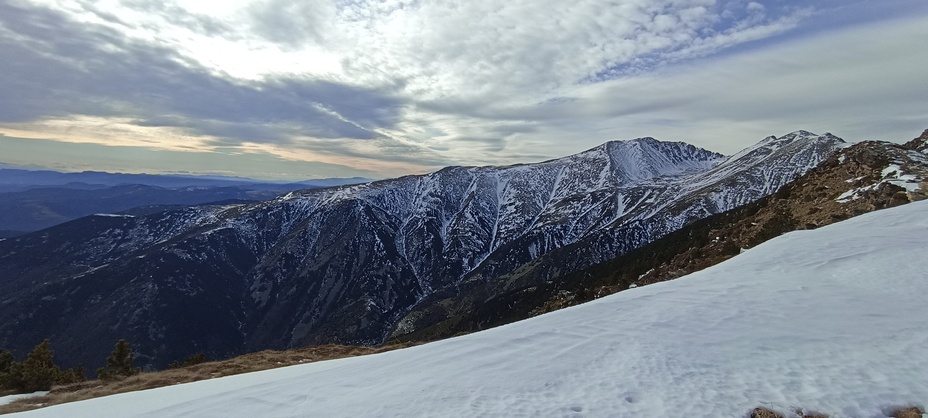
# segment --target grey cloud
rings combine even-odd
[[[502,122],[535,122],[524,126],[539,129],[535,133],[507,141],[503,157],[531,154],[533,148],[543,149],[550,156],[563,155],[607,140],[651,136],[667,140],[684,140],[719,152],[732,153],[772,133],[804,129],[816,132],[831,131],[849,140],[872,138],[905,139],[924,130],[928,110],[924,97],[928,96],[928,84],[923,82],[927,56],[921,52],[924,36],[924,18],[912,17],[798,39],[789,37],[777,43],[768,43],[764,47],[680,64],[647,74],[602,83],[588,84],[564,92],[569,98],[515,106],[479,100],[434,100],[418,102],[417,109],[443,115],[455,114],[472,121],[467,130],[442,144],[449,148],[471,149],[474,138],[482,138]],[[542,147],[528,147],[529,141],[537,141]]]
[[[221,36],[225,38],[240,38],[237,30],[233,26],[212,17],[188,12],[187,10],[169,1],[159,0],[123,0],[122,4],[136,11],[158,15],[171,24],[188,29],[194,32],[210,36]],[[81,2],[88,10],[98,10],[93,0]]]
[[[419,145],[400,141],[390,138],[380,138],[364,143],[369,147],[357,147],[344,141],[326,140],[308,140],[304,141],[296,140],[291,143],[293,147],[306,149],[325,154],[373,160],[387,160],[393,162],[408,163],[413,165],[437,168],[456,164],[456,160],[442,155],[434,151],[431,147],[427,148]]]
[[[415,105],[422,110],[439,114],[449,114],[486,120],[497,121],[518,121],[551,120],[571,117],[574,112],[570,111],[579,105],[575,101],[565,102],[548,102],[526,106],[499,106],[494,102],[481,97],[470,99],[453,99],[418,101]]]
[[[508,123],[499,125],[492,127],[491,132],[498,136],[504,137],[509,135],[529,133],[540,131],[537,123],[525,122],[527,123]]]
[[[250,8],[250,15],[254,31],[266,39],[280,45],[295,48],[307,43],[319,43],[323,41],[326,35],[328,22],[332,21],[334,9],[329,2],[313,0],[303,1],[281,0],[270,0],[256,4]]]
[[[649,113],[676,108],[693,103],[698,99],[686,94],[683,88],[675,93],[655,82],[647,86],[640,94],[612,93],[623,100],[609,100],[609,106],[604,106],[600,100],[594,100],[574,98],[557,100],[522,106],[498,106],[494,103],[480,99],[464,100],[421,101],[416,103],[419,109],[441,114],[453,114],[487,121],[510,122],[508,130],[497,132],[502,134],[525,133],[533,132],[539,129],[534,123],[568,123],[579,118],[613,118],[644,113]]]
[[[23,122],[48,117],[75,114],[109,117],[116,116],[134,118],[149,124],[155,123],[186,128],[200,133],[254,141],[282,141],[281,130],[313,137],[370,139],[379,137],[373,129],[394,127],[404,103],[391,92],[354,87],[322,80],[283,78],[254,83],[235,82],[217,75],[166,48],[127,39],[112,29],[78,23],[53,10],[2,3],[0,7],[0,74],[0,89],[7,98],[0,102],[0,121]],[[157,121],[146,115],[163,115]]]
[[[507,142],[505,138],[499,136],[489,135],[487,136],[459,136],[454,140],[460,145],[464,145],[473,153],[498,153],[505,150]]]
[[[605,132],[620,132],[619,137],[650,135],[667,139],[672,133],[686,132],[682,139],[722,152],[734,152],[748,143],[732,144],[730,139],[755,140],[774,132],[803,129],[819,132],[831,131],[849,140],[872,138],[890,139],[905,138],[923,129],[928,111],[924,98],[928,93],[922,69],[928,64],[918,37],[924,35],[923,22],[916,18],[895,21],[782,44],[713,61],[707,61],[658,74],[603,85],[586,96],[588,102],[607,111],[638,108],[642,111],[614,120],[599,118],[577,118],[586,132],[598,126]],[[568,132],[574,131],[559,122],[556,127]],[[664,106],[648,107],[662,102]]]

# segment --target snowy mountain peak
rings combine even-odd
[[[779,137],[773,136],[768,136],[756,144],[746,148],[728,158],[726,162],[736,161],[747,157],[752,159],[763,158],[776,154],[777,151],[784,149],[788,152],[791,149],[797,149],[805,147],[813,147],[820,148],[823,152],[830,153],[836,149],[842,147],[846,142],[842,139],[829,133],[822,135],[818,135],[808,131],[800,130]]]
[[[663,142],[650,137],[610,141],[586,151],[554,161],[563,161],[575,164],[584,161],[598,166],[605,162],[607,166],[601,168],[604,179],[612,179],[608,183],[615,185],[626,185],[665,176],[673,176],[694,170],[702,170],[712,167],[722,159],[722,155],[681,142]]]
[[[786,136],[792,136],[807,137],[818,136],[818,135],[809,131],[803,130],[798,130],[785,135]]]
[[[442,309],[430,304],[434,295],[453,294],[480,283],[492,283],[555,251],[569,247],[576,251],[562,263],[550,267],[563,272],[588,267],[646,244],[693,221],[762,198],[832,154],[836,140],[796,134],[789,143],[763,142],[743,152],[742,157],[723,161],[722,155],[680,142],[664,142],[649,138],[609,142],[575,155],[539,163],[500,167],[450,167],[433,173],[349,186],[299,191],[268,202],[170,212],[132,218],[92,217],[26,237],[0,242],[0,277],[23,278],[0,283],[0,292],[20,292],[14,303],[0,312],[0,345],[25,350],[47,337],[76,342],[87,357],[63,359],[77,364],[108,353],[113,342],[87,336],[104,332],[138,342],[149,364],[160,366],[199,350],[222,355],[237,352],[332,342],[375,344],[383,342],[404,321],[416,330],[418,319],[441,317],[431,310],[410,318],[413,308]],[[73,321],[60,315],[62,306],[37,302],[48,296],[64,299],[77,292],[77,285],[86,297],[66,309],[82,317],[105,318],[98,321]],[[35,335],[36,330],[62,329],[58,335]],[[538,273],[539,282],[554,277],[554,270]],[[35,283],[56,283],[54,287],[36,287]],[[54,252],[54,259],[33,263]],[[197,329],[211,329],[208,336]]]
[[[650,144],[658,144],[663,143],[670,144],[673,142],[667,142],[658,140],[652,137],[638,137],[640,138],[617,140],[610,140],[600,146],[603,147],[607,147],[625,144],[624,145],[633,147],[636,146],[640,146]]]
[[[820,135],[804,130],[800,130],[775,138],[769,142],[771,143],[786,144],[796,141],[827,141],[842,144],[846,142],[842,139],[837,137],[830,133],[827,133]]]

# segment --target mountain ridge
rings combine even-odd
[[[465,285],[491,282],[552,251],[572,251],[576,258],[560,270],[575,270],[608,259],[653,240],[692,221],[762,197],[818,163],[844,144],[838,137],[796,131],[724,162],[721,155],[683,143],[668,143],[645,138],[631,141],[612,141],[571,156],[535,164],[499,167],[450,167],[430,174],[327,189],[296,191],[267,202],[195,208],[138,217],[89,217],[21,238],[0,242],[0,276],[17,278],[0,286],[9,294],[0,313],[0,345],[22,348],[40,336],[25,327],[25,318],[42,318],[31,325],[52,332],[55,345],[84,345],[83,351],[61,361],[74,363],[110,348],[114,335],[137,342],[143,362],[155,368],[194,352],[205,351],[215,359],[250,350],[291,347],[324,342],[379,344],[403,324],[416,328],[422,318],[409,318],[411,312]],[[61,321],[61,312],[90,322]],[[543,281],[553,273],[549,267],[536,278]],[[49,253],[60,254],[53,260],[42,258]]]
[[[910,146],[880,141],[866,141],[842,148],[805,174],[762,199],[691,223],[658,239],[618,257],[572,272],[557,271],[550,276],[542,276],[546,266],[566,266],[576,257],[567,246],[539,258],[485,286],[474,286],[419,308],[410,315],[409,322],[418,321],[417,315],[432,318],[407,329],[402,322],[393,336],[402,341],[427,341],[480,330],[520,320],[642,285],[669,280],[709,267],[771,238],[795,229],[813,229],[868,212],[928,198],[928,156],[914,151]]]
[[[9,237],[43,229],[71,220],[97,213],[112,213],[125,211],[141,206],[197,205],[237,200],[244,201],[268,200],[292,190],[329,187],[346,184],[362,183],[370,180],[361,178],[339,179],[323,179],[290,183],[264,183],[251,179],[224,177],[128,174],[97,172],[66,173],[51,171],[36,171],[0,168],[0,237]]]

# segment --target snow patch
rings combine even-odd
[[[26,394],[17,394],[4,396],[0,397],[0,405],[5,405],[17,400],[47,395],[48,391],[40,391]]]
[[[922,189],[919,183],[923,180],[916,175],[905,173],[900,165],[895,163],[891,163],[881,171],[881,178],[877,183],[852,189],[845,192],[838,196],[835,200],[840,203],[845,203],[849,201],[859,199],[863,193],[877,189],[881,184],[888,183],[900,187],[911,193]],[[851,183],[864,177],[858,177],[857,179],[847,180],[846,182]]]

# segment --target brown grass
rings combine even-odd
[[[924,412],[916,407],[912,407],[908,408],[900,409],[890,415],[894,418],[921,418]]]
[[[782,415],[775,412],[766,408],[759,407],[754,409],[750,415],[750,418],[784,418]],[[827,415],[812,413],[804,413],[801,409],[795,411],[797,415],[803,418],[828,418]]]
[[[900,409],[891,413],[890,416],[894,418],[921,418],[924,412],[916,407],[912,407],[908,408]],[[749,417],[752,418],[784,418],[782,415],[763,407],[756,407],[751,413]],[[799,415],[803,418],[828,418],[827,415],[813,413],[805,414],[801,409],[796,411],[797,415]]]
[[[374,354],[418,345],[414,343],[400,343],[376,347],[328,345],[314,346],[282,351],[268,350],[244,355],[226,360],[203,363],[181,368],[154,372],[148,372],[129,377],[105,381],[94,380],[54,387],[47,395],[18,400],[6,405],[0,406],[0,414],[25,411],[65,403],[122,393],[155,388],[215,378],[325,360]]]
[[[783,416],[763,407],[759,407],[754,409],[750,415],[750,418],[784,418]]]

